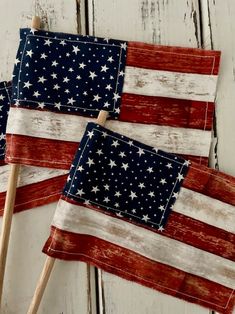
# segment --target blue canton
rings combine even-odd
[[[32,109],[40,109],[66,113],[79,114],[96,117],[101,109],[109,111],[111,117],[117,118],[120,111],[120,104],[123,85],[127,45],[126,42],[104,38],[76,35],[61,33],[55,33],[32,29],[21,29],[20,34],[20,43],[15,63],[13,75],[13,98],[16,106],[19,106]]]
[[[1,162],[3,159],[4,161],[6,144],[5,138],[7,121],[10,104],[11,94],[11,88],[10,83],[4,82],[0,82],[0,158]]]
[[[146,145],[114,132],[100,126],[94,123],[88,123],[86,130],[71,168],[63,194],[72,200],[87,205],[92,205],[103,210],[108,213],[111,213],[137,223],[144,224],[162,231],[177,197],[184,178],[188,170],[189,162],[176,156]]]

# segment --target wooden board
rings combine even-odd
[[[198,1],[188,1],[184,0],[176,1],[161,1],[133,0],[129,1],[121,0],[94,0],[89,2],[89,33],[98,36],[110,37],[129,40],[136,40],[168,45],[177,45],[189,47],[200,47],[200,39],[199,14]],[[156,313],[166,314],[185,313],[209,314],[209,310],[183,302],[121,279],[104,272],[99,271],[100,305],[100,309],[101,313],[110,313],[121,314],[134,313],[138,314],[147,313],[151,314]]]
[[[1,313],[5,314],[24,314],[26,313],[45,259],[45,255],[41,251],[43,245],[49,233],[49,227],[52,219],[56,204],[40,207],[18,214],[13,217],[13,224],[6,272],[5,283]],[[2,0],[0,3],[0,18],[1,22],[0,33],[1,42],[0,51],[0,80],[10,80],[16,53],[19,38],[18,33],[19,27],[29,27],[31,22],[31,17],[36,14],[40,16],[42,20],[44,29],[74,33],[84,31],[84,6],[79,7],[76,0],[24,0],[20,1],[12,0]],[[96,300],[94,290],[95,286],[94,279],[94,272],[90,272],[90,267],[82,263],[65,263],[57,261],[53,273],[48,285],[39,313],[46,313],[55,314],[62,313],[71,314],[75,312],[80,313],[96,313]],[[83,19],[79,22],[80,10],[81,10]],[[25,181],[25,175],[21,178],[21,182]],[[32,170],[27,180],[30,180]],[[42,170],[40,177],[44,175]]]

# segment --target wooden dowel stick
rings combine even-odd
[[[41,275],[38,281],[36,289],[27,314],[36,314],[40,305],[41,300],[47,284],[51,273],[56,259],[49,256],[47,256]]]
[[[11,226],[13,213],[14,209],[16,192],[20,168],[20,164],[10,164],[10,171],[6,196],[4,208],[3,218],[2,225],[0,241],[0,305],[1,307],[2,294],[3,290],[3,286],[5,271],[7,256],[9,242]],[[40,28],[40,17],[34,16],[31,23],[31,27],[36,29]]]
[[[43,295],[49,279],[51,273],[56,259],[49,256],[47,256],[41,275],[39,279],[35,290],[34,295],[32,300],[28,311],[27,314],[36,314],[40,305]],[[101,110],[97,118],[96,122],[102,126],[104,126],[108,115],[108,111]]]
[[[8,185],[5,202],[3,217],[1,233],[0,244],[0,305],[1,303],[2,296],[4,277],[8,248],[12,219],[15,201],[15,198],[18,178],[20,167],[20,165],[15,164],[11,164],[10,167],[10,173],[8,181]]]

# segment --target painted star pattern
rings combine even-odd
[[[127,44],[122,41],[85,36],[56,33],[35,30],[32,32],[28,29],[21,29],[20,34],[21,39],[19,49],[16,57],[13,75],[13,98],[17,106],[20,106],[32,109],[47,110],[58,112],[78,114],[95,117],[102,108],[109,111],[111,117],[118,118],[120,111],[120,102],[124,79]],[[38,104],[45,103],[43,108]]]
[[[120,218],[124,218],[156,228],[162,231],[167,220],[169,214],[176,200],[181,186],[188,169],[189,163],[185,160],[176,156],[143,144],[104,128],[94,123],[89,123],[80,145],[70,171],[69,178],[64,190],[64,194],[71,199],[80,203],[93,205]]]
[[[6,143],[5,139],[6,127],[9,109],[10,105],[11,93],[11,87],[9,83],[5,82],[0,82],[0,160],[4,160],[5,154]]]

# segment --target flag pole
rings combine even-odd
[[[3,290],[3,286],[5,271],[7,256],[9,242],[11,227],[13,213],[14,209],[16,192],[18,179],[20,170],[20,164],[10,164],[10,171],[6,196],[2,224],[0,242],[0,305],[1,307],[2,294]],[[36,16],[32,17],[31,28],[40,28],[40,18]]]
[[[49,279],[51,273],[56,259],[52,257],[48,256],[47,256],[42,272],[39,279],[35,290],[34,295],[29,308],[27,314],[36,314],[40,305],[43,295]],[[96,121],[99,125],[104,126],[107,118],[108,116],[108,112],[103,110],[101,110],[98,116]]]

